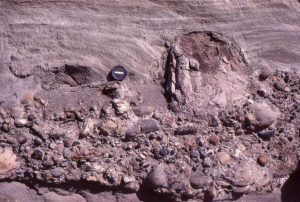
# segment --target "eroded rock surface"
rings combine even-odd
[[[247,95],[248,78],[251,73],[252,69],[246,65],[245,59],[240,49],[236,43],[219,34],[208,32],[195,32],[178,37],[170,46],[166,67],[165,83],[166,93],[173,102],[178,102],[183,107],[188,109],[205,108],[210,111],[217,107],[224,107],[238,100],[244,99]]]

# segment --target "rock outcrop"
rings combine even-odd
[[[276,201],[281,186],[283,198],[287,201],[294,171],[299,158],[300,48],[299,44],[300,14],[300,4],[298,0],[238,1],[228,0],[174,1],[152,0],[113,1],[81,0],[48,1],[22,0],[15,1],[1,0],[0,5],[0,177],[0,201],[148,201],[215,200],[219,201],[234,200],[240,197],[239,201],[264,200]],[[111,68],[121,64],[129,73],[123,81],[114,81],[110,75]],[[272,192],[276,193],[262,198],[257,193],[267,194]],[[290,197],[294,199],[300,198],[294,194]]]

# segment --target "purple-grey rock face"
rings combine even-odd
[[[224,201],[240,198],[239,201],[268,200],[299,201],[299,196],[293,187],[299,187],[297,164],[299,156],[300,50],[300,2],[296,0],[247,0],[201,0],[197,1],[149,0],[113,1],[79,0],[69,1],[1,0],[0,8],[0,179],[7,182],[0,183],[0,201],[122,201],[213,200]],[[124,66],[128,73],[124,81],[114,81],[110,70],[117,65]]]

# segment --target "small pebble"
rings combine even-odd
[[[266,97],[268,93],[264,88],[260,88],[262,89],[257,90],[257,94],[262,97]]]
[[[226,165],[230,160],[231,158],[229,154],[225,152],[219,152],[217,155],[219,161],[222,165]]]
[[[284,87],[284,91],[286,92],[290,92],[290,88],[288,87]]]
[[[216,135],[211,135],[213,136],[210,136],[208,140],[210,144],[215,145],[217,145],[219,142],[220,138]]]
[[[49,146],[50,149],[55,150],[57,147],[58,146],[54,143],[50,143]]]
[[[39,160],[42,160],[44,156],[44,152],[40,149],[35,149],[37,150],[34,150],[32,154],[32,158]]]
[[[162,148],[159,153],[160,153],[161,156],[165,156],[169,154],[171,152],[166,148]]]
[[[200,148],[199,151],[200,157],[201,159],[205,159],[207,156],[207,154],[204,148]]]
[[[96,126],[96,121],[94,119],[88,118],[84,121],[84,125],[82,130],[80,134],[80,137],[86,137],[90,135],[92,135],[93,131],[94,133],[95,124]]]
[[[22,119],[15,119],[14,123],[16,127],[24,127],[28,125],[28,120],[26,119],[20,118]]]
[[[268,127],[274,123],[277,119],[279,114],[274,111],[272,107],[268,103],[264,102],[257,102],[252,105],[252,109],[255,119],[255,127],[260,130]]]
[[[264,165],[265,167],[268,162],[268,156],[264,154],[262,154],[258,156],[257,161],[259,165],[264,167]]]
[[[176,135],[185,135],[196,134],[197,132],[197,128],[193,126],[182,126],[184,127],[180,127],[176,129],[175,134]]]
[[[71,159],[71,158],[73,155],[71,151],[69,149],[65,148],[64,147],[63,156],[67,159]]]
[[[154,189],[157,188],[166,187],[167,185],[167,180],[166,175],[164,169],[164,165],[162,164],[157,164],[159,165],[155,165],[150,172],[147,177],[146,180],[150,186]]]
[[[34,140],[34,144],[37,146],[40,146],[43,142],[40,138],[36,137]]]
[[[254,114],[250,113],[248,113],[245,118],[248,124],[252,124],[255,123],[256,120]]]
[[[244,130],[240,128],[241,129],[237,129],[235,133],[236,136],[239,136],[243,134],[244,132]]]
[[[258,136],[263,140],[266,141],[272,140],[270,139],[275,135],[275,131],[273,130],[266,130],[259,132]]]
[[[190,58],[189,61],[189,68],[195,71],[199,71],[200,69],[200,65],[198,61],[199,60],[193,59],[195,58]]]
[[[140,124],[141,132],[146,133],[154,132],[159,130],[159,128],[157,124],[154,120],[148,119],[150,120],[144,120],[140,122]]]
[[[75,141],[71,138],[66,138],[64,141],[64,146],[68,148],[68,147],[72,147],[72,146],[74,142]]]
[[[261,81],[266,80],[270,75],[271,77],[272,71],[269,67],[265,67],[260,71],[259,78]]]
[[[141,117],[149,115],[154,112],[155,108],[154,108],[150,106],[140,106],[133,108],[133,111],[136,116]]]
[[[113,105],[116,111],[116,114],[121,115],[126,113],[130,110],[130,106],[125,100],[115,99],[113,101]]]
[[[128,140],[132,139],[133,138],[141,133],[141,129],[140,126],[136,125],[129,127],[126,131],[125,135],[125,139]]]
[[[28,114],[28,119],[29,121],[33,121],[37,119],[36,115],[32,114],[30,114],[29,116]]]
[[[149,140],[154,140],[156,138],[155,134],[151,133],[149,136]]]
[[[58,177],[64,174],[65,172],[66,171],[62,168],[58,167],[57,168],[51,169],[50,172],[53,177]]]
[[[10,171],[18,166],[17,160],[17,156],[14,154],[13,150],[9,147],[0,147],[0,175],[4,174]]]
[[[204,173],[197,171],[194,173],[193,173],[190,179],[191,186],[195,189],[197,189],[209,187],[212,182],[211,178],[207,176]]]
[[[122,181],[125,183],[123,184],[128,184],[135,181],[134,177],[132,176],[131,176],[125,175],[127,176],[123,176]]]

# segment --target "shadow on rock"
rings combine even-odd
[[[300,200],[300,194],[299,190],[300,184],[300,162],[298,162],[298,165],[296,170],[293,172],[285,183],[281,190],[281,196],[282,202],[299,202]]]

